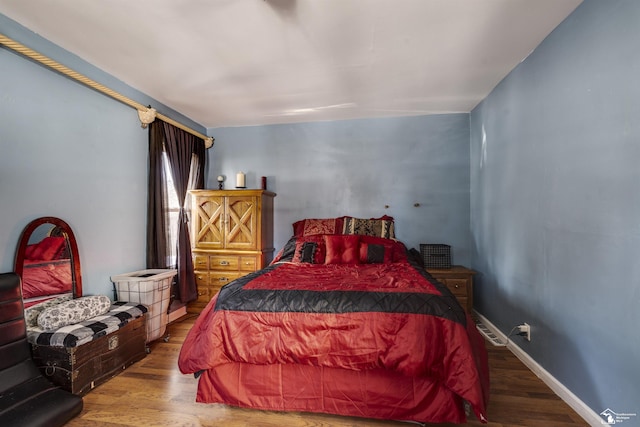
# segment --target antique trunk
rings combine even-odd
[[[62,388],[78,395],[83,395],[95,387],[113,377],[137,361],[143,359],[146,355],[146,316],[144,315],[130,321],[120,329],[77,347],[69,347],[32,345],[34,360],[46,377]]]

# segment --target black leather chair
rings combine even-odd
[[[32,360],[30,345],[27,340],[20,277],[14,273],[0,274],[0,427],[43,427],[62,426],[81,412],[83,405],[82,398],[53,385],[49,380],[42,375]]]

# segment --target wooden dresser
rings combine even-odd
[[[472,313],[473,309],[473,277],[476,273],[476,272],[463,266],[455,265],[450,269],[434,269],[428,268],[426,271],[439,281],[447,286],[456,297],[462,306],[468,313]]]
[[[198,291],[198,299],[188,305],[188,312],[198,313],[219,290],[222,286],[237,278],[267,266],[273,258],[273,210],[275,193],[263,190],[194,190],[190,192],[191,202],[191,240],[195,274]]]

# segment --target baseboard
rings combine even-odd
[[[168,323],[170,323],[186,315],[187,313],[186,305],[181,307],[180,307],[173,311],[169,312],[168,317]]]
[[[602,426],[603,422],[603,418],[589,407],[565,386],[546,370],[528,354],[512,341],[508,340],[506,335],[501,331],[485,317],[476,311],[475,312],[476,317],[504,343],[507,343],[506,347],[528,368],[538,377],[556,394],[566,403],[591,426]]]

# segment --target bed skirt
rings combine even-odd
[[[434,423],[445,422],[465,423],[466,419],[465,406],[461,398],[439,384],[426,378],[413,378],[382,370],[356,371],[305,365],[282,364],[278,365],[257,365],[241,363],[230,363],[203,372],[199,378],[196,401],[206,403],[221,403],[233,406],[266,410],[323,413],[370,418]]]

